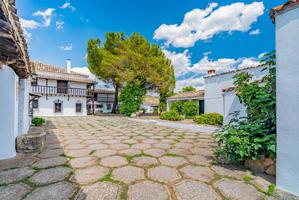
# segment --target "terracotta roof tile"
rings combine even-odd
[[[88,78],[88,76],[86,75],[70,71],[72,72],[68,73],[66,70],[66,69],[58,67],[52,65],[46,64],[37,61],[33,61],[31,62],[30,63],[31,67],[35,73],[37,73],[39,78],[49,79],[56,80],[64,80],[76,82],[89,83],[94,83],[95,81]]]
[[[168,98],[168,100],[175,99],[187,99],[191,98],[189,99],[195,98],[204,97],[204,90],[195,90],[197,91],[185,92],[179,93]]]
[[[0,60],[12,68],[20,78],[27,78],[31,72],[29,61],[28,48],[27,43],[24,36],[22,27],[21,27],[19,18],[17,15],[17,11],[14,0],[1,0],[0,7],[0,21],[1,25],[0,34]]]
[[[153,106],[159,106],[160,102],[160,101],[159,97],[147,96],[145,96],[143,100],[143,103]]]
[[[299,6],[299,0],[290,0],[288,1],[284,4],[278,6],[271,9],[270,13],[270,17],[271,17],[273,23],[275,23],[275,19],[276,15],[282,12],[287,9],[295,6]]]

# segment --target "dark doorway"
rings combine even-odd
[[[68,82],[66,81],[57,80],[57,93],[66,94],[67,94],[68,88]]]

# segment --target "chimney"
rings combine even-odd
[[[211,69],[209,70],[208,71],[208,75],[215,75],[216,74],[216,70],[212,69]]]
[[[70,73],[71,71],[71,59],[67,59],[67,73]]]

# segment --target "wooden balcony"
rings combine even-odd
[[[79,88],[62,87],[48,86],[36,85],[38,86],[31,86],[31,89],[32,93],[44,95],[55,96],[69,96],[86,97],[92,97],[93,95],[93,91],[91,90]]]

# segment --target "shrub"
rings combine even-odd
[[[183,119],[184,118],[180,116],[177,112],[171,111],[169,112],[165,112],[160,115],[160,119],[164,120],[179,121]]]
[[[195,116],[193,120],[194,122],[199,124],[216,125],[222,125],[223,123],[223,116],[221,114],[215,113],[206,113],[208,114],[204,114],[197,116]]]
[[[270,158],[275,158],[276,152],[276,100],[275,90],[276,92],[275,83],[276,78],[275,67],[275,51],[265,55],[261,62],[267,66],[269,70],[269,74],[262,79],[263,84],[252,80],[252,76],[247,73],[240,73],[235,76],[235,85],[238,91],[237,95],[242,103],[246,106],[247,118],[240,118],[238,113],[234,113],[233,117],[230,123],[222,128],[217,134],[218,145],[217,150],[217,155],[225,158],[228,160],[239,161],[243,161],[248,159],[253,160],[259,159],[262,155],[272,157]]]
[[[32,124],[36,126],[40,126],[44,124],[45,123],[45,119],[41,117],[34,117],[32,120]]]
[[[164,102],[160,102],[159,109],[160,111],[165,112],[167,109],[166,103]]]
[[[193,101],[187,101],[183,103],[184,116],[185,115],[187,117],[192,117],[196,115],[197,115],[199,108],[199,106],[197,102]]]
[[[143,98],[145,94],[145,89],[137,83],[133,82],[124,87],[121,92],[119,100],[120,102],[120,113],[121,113],[127,116],[131,116],[131,114],[140,110],[140,107],[143,101]]]
[[[181,115],[185,114],[184,113],[184,110],[183,101],[174,101],[176,102],[172,102],[170,107],[170,111],[176,112],[177,113]]]

